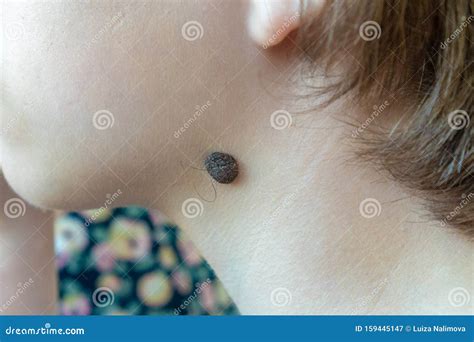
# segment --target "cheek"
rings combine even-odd
[[[100,207],[108,197],[106,196],[125,188],[125,184],[107,164],[99,159],[84,145],[69,148],[67,142],[61,141],[65,144],[61,147],[60,143],[48,150],[42,149],[36,147],[23,150],[18,150],[10,146],[5,147],[3,170],[6,179],[15,192],[33,205],[44,208],[69,210],[93,208]],[[122,161],[120,166],[126,167],[127,160],[131,160],[133,156],[121,154],[118,158]],[[128,200],[125,196],[122,200]]]
[[[174,100],[159,102],[163,99],[159,95],[152,97],[147,95],[146,88],[138,88],[134,98],[124,100],[118,95],[109,82],[96,82],[86,97],[77,99],[73,104],[55,97],[54,93],[44,92],[44,97],[52,100],[38,101],[23,110],[20,115],[8,109],[5,119],[13,122],[7,134],[2,137],[2,161],[6,178],[15,191],[35,206],[58,209],[72,209],[101,207],[109,194],[116,193],[119,188],[124,193],[114,205],[122,203],[127,204],[136,202],[132,192],[127,192],[126,189],[140,189],[133,192],[145,195],[150,189],[150,184],[159,182],[158,186],[165,189],[182,167],[178,162],[185,158],[170,139],[173,133],[171,121],[177,120],[178,106]],[[191,132],[187,132],[186,141],[193,138]],[[58,79],[49,79],[55,84]]]
[[[76,207],[94,207],[96,198],[103,198],[108,191],[117,189],[116,184],[112,184],[110,175],[102,171],[107,150],[109,155],[115,152],[124,130],[123,125],[108,122],[108,112],[100,112],[95,116],[77,102],[74,106],[57,98],[52,94],[45,91],[44,96],[52,101],[38,102],[25,108],[20,112],[7,110],[4,116],[5,121],[13,123],[2,137],[1,146],[3,170],[8,181],[15,191],[33,204],[41,207],[69,209]],[[104,125],[111,125],[107,130]]]
[[[52,138],[45,139],[43,130],[30,129],[26,138],[16,137],[15,141],[5,141],[2,147],[3,161],[3,170],[5,177],[15,192],[36,206],[50,208],[67,208],[70,197],[80,189],[79,180],[81,176],[80,171],[89,169],[88,162],[80,151],[76,149],[70,139],[56,140]],[[51,127],[48,131],[51,137],[60,137],[56,130]]]
[[[161,81],[163,73],[156,71],[141,80],[128,97],[123,96],[114,83],[107,77],[100,77],[92,82],[85,80],[81,74],[86,74],[87,70],[80,67],[71,67],[67,79],[53,72],[54,66],[46,65],[39,71],[34,68],[18,69],[9,80],[19,89],[27,89],[31,96],[14,96],[3,113],[2,122],[8,122],[6,134],[2,134],[2,156],[6,177],[16,192],[37,206],[62,209],[81,208],[90,208],[103,205],[106,195],[114,193],[129,184],[139,186],[147,178],[157,178],[162,177],[171,163],[168,153],[173,132],[172,127],[179,127],[182,122],[180,106],[169,93],[170,86]],[[35,87],[33,72],[40,73],[42,88]],[[121,78],[122,83],[132,82],[133,77],[125,73]],[[180,165],[174,165],[174,169],[179,169]]]
[[[211,35],[220,31],[206,26],[205,36],[194,44],[184,39],[181,32],[183,21],[182,5],[173,9],[169,15],[163,15],[163,4],[174,6],[174,2],[153,2],[129,11],[125,8],[109,9],[105,6],[74,5],[74,2],[58,2],[52,7],[46,3],[27,4],[22,2],[7,10],[8,22],[21,22],[23,29],[23,39],[5,42],[3,86],[8,98],[5,118],[14,121],[12,127],[2,140],[2,162],[7,179],[14,189],[27,200],[39,206],[64,209],[97,207],[103,204],[105,197],[128,185],[146,192],[150,180],[157,181],[165,189],[181,169],[180,161],[199,154],[210,143],[196,124],[178,139],[172,136],[193,114],[197,105],[204,105],[210,96],[198,94],[189,78],[209,57],[211,51],[221,48],[221,42]],[[205,24],[209,9],[192,12],[197,19]],[[205,116],[220,112],[215,103]],[[112,20],[120,12],[119,19]]]

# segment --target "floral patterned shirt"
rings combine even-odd
[[[172,225],[159,213],[136,207],[110,209],[103,208],[90,211],[66,213],[58,217],[55,223],[55,248],[60,281],[60,310],[62,315],[105,315],[114,314],[137,315],[177,315],[238,314],[237,309],[210,267],[197,252],[193,245],[176,226]]]

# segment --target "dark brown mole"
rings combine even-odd
[[[214,152],[207,156],[204,163],[207,171],[213,179],[220,183],[227,184],[233,182],[238,175],[239,171],[238,164],[234,157],[229,154],[220,152]]]

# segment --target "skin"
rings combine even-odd
[[[57,291],[57,277],[54,254],[54,242],[52,224],[54,217],[53,213],[37,209],[25,203],[23,215],[16,217],[8,217],[4,214],[0,218],[0,315],[30,314],[39,315],[47,315],[56,313]],[[18,197],[8,186],[0,173],[0,203],[4,204],[9,200]]]
[[[364,121],[377,103],[364,104],[342,101],[325,109],[311,110],[313,103],[300,100],[294,94],[307,90],[295,74],[302,62],[289,52],[295,46],[288,33],[298,25],[297,20],[276,39],[272,39],[273,32],[294,14],[294,7],[274,1],[267,13],[240,1],[192,1],[59,3],[7,3],[4,13],[8,22],[22,24],[22,38],[5,43],[3,78],[2,122],[12,123],[1,137],[2,165],[7,180],[16,192],[36,206],[68,210],[100,207],[119,188],[122,194],[112,203],[116,206],[136,204],[162,211],[187,232],[215,270],[243,314],[472,314],[472,303],[457,307],[449,303],[449,291],[460,286],[473,295],[472,242],[436,222],[430,221],[420,202],[368,165],[350,161],[355,148],[350,139],[353,128],[341,122],[350,116]],[[214,150],[229,153],[239,161],[240,173],[236,181],[228,185],[216,184],[215,200],[210,177],[202,170],[205,157]],[[203,37],[192,42],[182,38],[181,27],[188,21],[197,20],[203,27]],[[405,100],[393,96],[379,124],[387,124],[402,113]],[[380,215],[369,219],[362,216],[358,207],[365,198],[376,198],[381,204]],[[282,130],[272,128],[271,115],[278,110],[290,111],[293,124]],[[94,113],[105,109],[113,114],[114,125],[102,131],[93,126]],[[183,214],[183,202],[196,197],[202,204],[199,216],[191,218]],[[206,109],[197,116],[195,107],[209,103]],[[325,78],[314,80],[314,85],[325,86]]]

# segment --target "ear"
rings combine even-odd
[[[266,48],[280,43],[288,34],[299,26],[301,13],[299,0],[251,0],[248,17],[248,28],[250,37],[258,44]]]
[[[266,48],[276,45],[285,39],[288,34],[299,27],[301,20],[302,6],[305,6],[304,10],[313,12],[322,7],[322,3],[326,0],[250,0],[248,18],[248,29],[250,37],[258,44]]]

